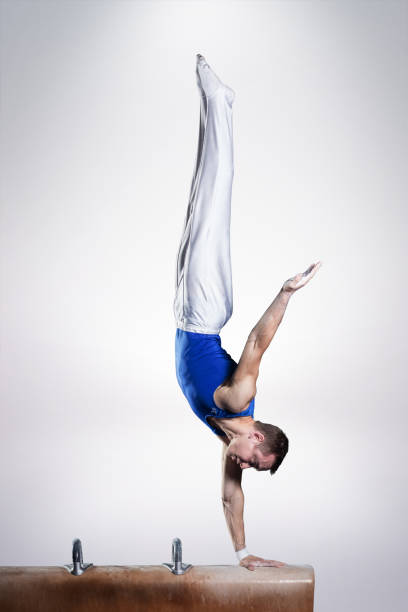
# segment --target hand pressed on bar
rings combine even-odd
[[[273,560],[264,559],[260,557],[253,555],[249,555],[240,560],[239,565],[249,570],[255,571],[255,567],[263,566],[267,566],[280,567],[286,565],[284,562]]]

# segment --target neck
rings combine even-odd
[[[254,430],[254,420],[252,416],[243,416],[245,417],[227,418],[223,419],[217,418],[216,421],[217,426],[225,432],[227,436],[230,440],[235,437]]]

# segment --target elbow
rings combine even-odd
[[[225,495],[222,496],[222,504],[224,508],[230,508],[235,506],[238,504],[242,504],[244,500],[244,494],[242,490],[243,489],[237,489],[233,494]]]

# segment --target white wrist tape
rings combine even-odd
[[[237,557],[239,561],[243,558],[249,555],[247,548],[246,547],[242,549],[237,551],[236,552]]]

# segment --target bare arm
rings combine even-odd
[[[276,332],[285,312],[291,293],[281,289],[262,317],[249,334],[238,364],[229,381],[215,391],[214,400],[220,408],[238,413],[247,409],[251,400],[256,394],[256,381],[258,377],[261,358]]]
[[[273,301],[251,332],[249,338],[254,339],[262,355],[268,347],[274,336],[283,318],[289,300],[295,291],[304,286],[314,275],[321,264],[321,262],[311,265],[305,272],[300,273],[289,279],[284,283],[281,289]]]
[[[242,550],[245,546],[245,536],[243,516],[244,506],[244,495],[241,486],[242,471],[240,467],[226,455],[228,444],[227,439],[222,439],[223,443],[222,465],[223,467],[222,492],[222,500],[224,513],[235,551]],[[249,570],[254,571],[257,566],[270,566],[281,567],[286,563],[249,554],[240,560],[239,565]]]
[[[245,548],[245,537],[243,516],[244,504],[244,494],[241,485],[242,471],[238,464],[228,457],[226,453],[228,442],[223,440],[222,467],[222,499],[223,509],[227,525],[233,544],[235,551]]]
[[[214,400],[219,407],[237,413],[245,411],[256,392],[256,381],[258,377],[261,358],[271,342],[281,322],[290,298],[294,292],[305,285],[314,275],[321,265],[321,261],[313,264],[304,272],[296,275],[285,282],[278,294],[249,334],[237,367],[229,380],[218,388],[214,394]]]
[[[282,320],[292,293],[283,290],[282,288],[250,333],[249,339],[255,342],[260,356],[265,352],[272,340]]]

